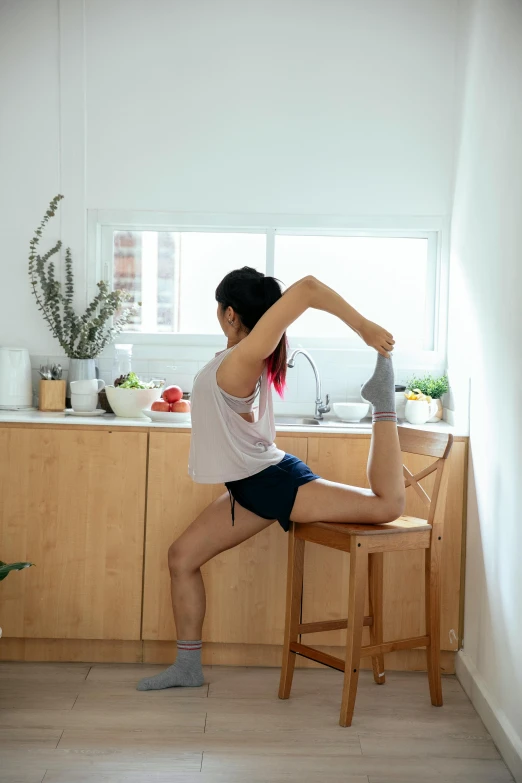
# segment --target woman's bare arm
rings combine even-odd
[[[287,289],[281,298],[265,313],[252,330],[237,346],[220,366],[218,373],[218,384],[226,391],[237,396],[246,396],[251,393],[263,369],[265,360],[274,351],[286,329],[309,308],[321,310],[335,315],[361,336],[365,343],[387,358],[394,345],[393,337],[387,330],[366,319],[352,307],[336,292],[312,276],[308,276],[300,280]]]

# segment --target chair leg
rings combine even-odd
[[[348,614],[346,648],[345,667],[342,700],[339,722],[341,726],[350,726],[352,721],[359,675],[360,657],[364,617],[364,609],[368,571],[368,553],[364,539],[359,542],[355,536],[350,541],[350,568]]]
[[[431,548],[425,550],[425,598],[426,632],[430,638],[430,642],[427,648],[427,668],[431,701],[433,706],[442,706],[443,702],[440,663],[440,545],[437,541],[432,543]]]
[[[373,619],[373,623],[369,627],[370,645],[382,644],[383,640],[383,552],[376,552],[369,554],[369,612]],[[383,653],[372,657],[372,664],[374,679],[377,684],[384,684],[385,680],[384,657]]]
[[[305,540],[296,538],[294,534],[295,526],[293,524],[289,532],[288,551],[287,585],[285,631],[283,650],[283,656],[279,690],[279,699],[289,699],[295,665],[296,654],[290,650],[290,644],[298,641],[298,628],[301,618],[301,601],[303,589],[304,555]]]

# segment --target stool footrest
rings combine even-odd
[[[345,664],[342,659],[335,657],[316,649],[299,643],[290,643],[290,651],[309,659],[330,667],[344,672]]]
[[[320,632],[325,631],[341,630],[347,628],[347,619],[339,619],[341,620],[321,621],[306,623],[302,623],[298,625],[298,633],[300,634]],[[366,626],[373,626],[373,617],[365,615],[363,625]]]
[[[423,647],[428,647],[430,643],[429,636],[420,636],[406,639],[387,642],[380,644],[361,647],[360,653],[361,657],[370,657],[399,650]],[[345,662],[341,659],[318,650],[309,646],[294,642],[290,644],[290,651],[301,656],[320,663],[324,665],[344,672],[345,668]]]
[[[413,637],[401,640],[386,642],[379,644],[366,646],[362,646],[360,650],[361,657],[370,657],[395,651],[400,650],[423,647],[428,647],[430,643],[430,637],[426,635],[425,636]]]

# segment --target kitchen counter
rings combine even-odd
[[[150,430],[173,430],[190,431],[190,424],[184,423],[176,423],[154,422],[148,419],[128,419],[109,414],[97,417],[83,417],[57,412],[42,412],[35,409],[22,411],[0,411],[0,426],[9,424],[76,427],[80,426],[120,428],[136,428]],[[325,424],[314,426],[276,425],[277,432],[291,433],[338,434],[369,434],[371,430],[371,419],[365,419],[360,422],[352,424],[341,422],[333,416],[326,416],[325,421],[332,421],[332,427]],[[462,428],[453,426],[444,421],[432,424],[412,425],[404,421],[399,421],[399,425],[428,432],[451,433],[456,437],[467,437],[468,433]]]

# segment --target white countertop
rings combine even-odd
[[[46,425],[87,425],[95,427],[131,427],[153,429],[190,429],[190,424],[184,423],[176,423],[154,422],[148,419],[128,419],[105,413],[104,415],[95,417],[82,417],[63,413],[41,412],[33,408],[32,410],[14,411],[0,410],[0,426],[5,423],[14,423]],[[332,421],[332,427],[326,424],[307,426],[283,425],[276,425],[277,431],[287,433],[298,432],[321,433],[330,434],[335,433],[368,434],[372,431],[370,418],[354,424],[342,422],[334,417],[325,417],[325,421]],[[400,425],[429,432],[451,433],[455,436],[466,436],[469,434],[464,429],[451,425],[444,421],[432,424],[416,425],[411,425],[407,422],[399,421]]]

